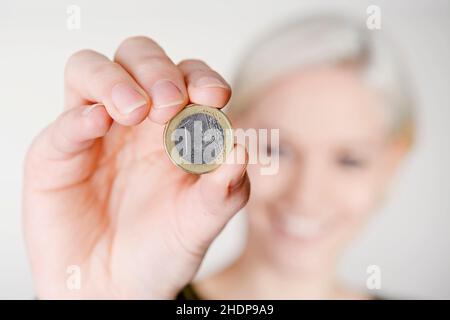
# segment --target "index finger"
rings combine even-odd
[[[144,120],[149,111],[150,101],[146,93],[126,71],[118,64],[113,62],[103,55],[91,50],[82,50],[72,55],[69,59],[66,66],[65,74],[66,108],[71,108],[90,104],[99,103],[103,104],[111,117],[120,124],[127,125],[134,125],[139,123]]]

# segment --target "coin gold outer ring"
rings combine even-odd
[[[232,148],[233,140],[232,126],[227,116],[218,108],[195,104],[191,104],[184,108],[167,123],[164,129],[164,145],[167,154],[173,163],[187,172],[197,174],[203,174],[214,170],[224,163],[228,154],[229,154]],[[203,113],[215,118],[221,127],[222,127],[224,135],[224,145],[221,152],[212,163],[204,164],[193,164],[182,158],[177,151],[174,141],[172,141],[171,136],[172,132],[177,128],[182,120],[196,113]]]

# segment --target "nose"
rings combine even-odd
[[[285,191],[286,198],[285,204],[289,206],[291,211],[304,215],[312,215],[316,214],[320,211],[324,204],[325,199],[324,194],[326,183],[326,179],[324,167],[322,163],[323,160],[310,157],[303,157],[297,164],[291,175]]]

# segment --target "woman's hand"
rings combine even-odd
[[[153,40],[142,37],[132,37],[123,42],[118,49],[113,61],[94,51],[84,50],[73,55],[67,63],[65,77],[65,111],[36,138],[27,154],[24,179],[24,227],[38,298],[173,298],[179,290],[193,278],[209,245],[229,220],[248,200],[250,186],[246,172],[246,161],[223,165],[213,172],[200,176],[185,173],[170,162],[163,148],[163,124],[190,102],[222,108],[231,95],[230,89],[222,77],[199,60],[185,60],[176,66]],[[67,286],[68,268],[75,265],[81,270],[81,287],[77,291]],[[235,146],[231,156],[247,157],[244,147]]]

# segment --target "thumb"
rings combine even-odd
[[[195,230],[201,245],[206,249],[227,223],[247,202],[250,194],[250,182],[246,173],[246,169],[248,161],[248,155],[246,149],[241,145],[235,144],[233,148],[228,155],[226,162],[214,171],[203,175],[197,181],[192,190],[195,194],[193,199],[198,199],[198,205],[200,210],[192,210],[192,216],[186,218],[186,223],[192,224],[190,230]]]
[[[25,165],[25,177],[35,188],[45,190],[61,188],[71,185],[84,180],[92,171],[97,154],[93,152],[93,147],[98,138],[103,137],[108,131],[112,123],[112,120],[102,104],[95,104],[90,106],[82,106],[71,108],[63,113],[51,124],[38,135],[33,142],[27,154]]]

